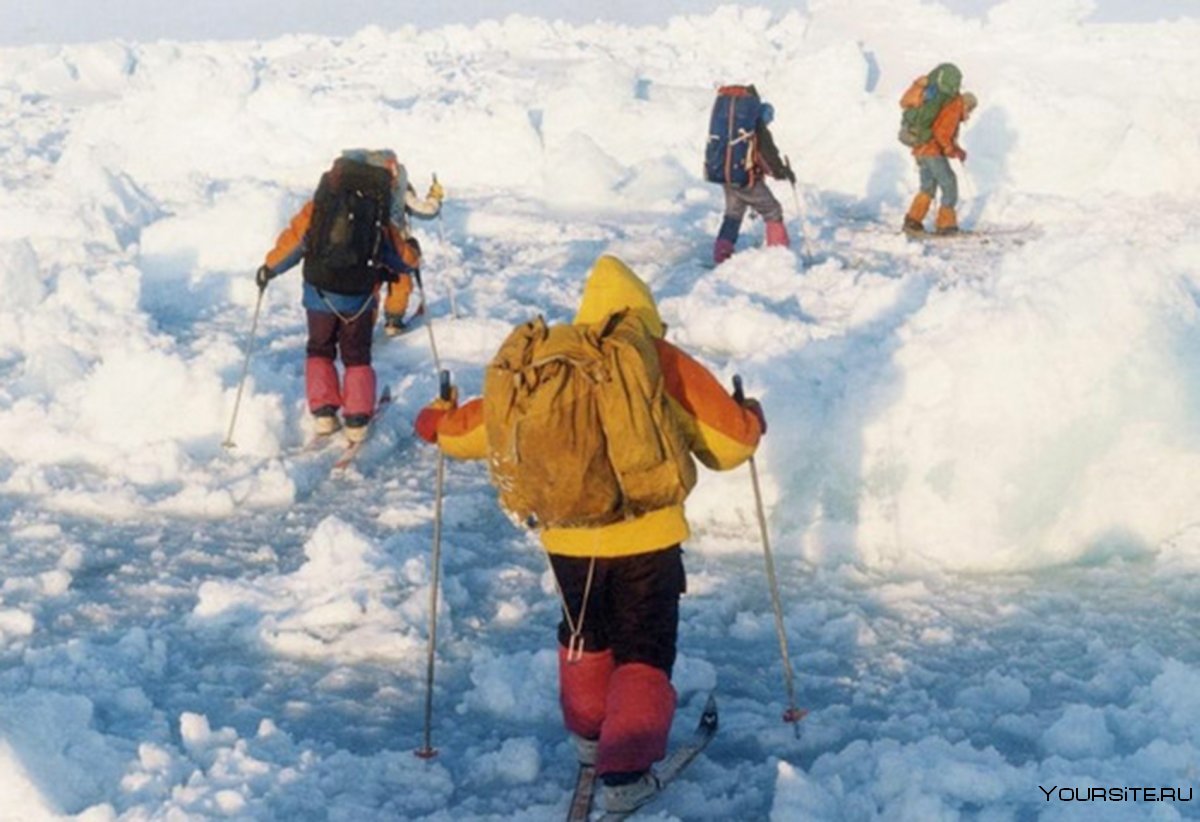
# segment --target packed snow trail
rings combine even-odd
[[[303,455],[278,463],[297,489],[294,501],[206,520],[161,516],[97,527],[93,519],[13,509],[10,544],[19,547],[5,601],[30,610],[39,626],[37,646],[0,680],[14,698],[2,724],[23,767],[64,812],[108,801],[119,815],[185,810],[194,814],[238,813],[256,819],[306,818],[318,805],[333,818],[491,818],[519,808],[526,819],[562,818],[575,761],[557,715],[552,635],[559,613],[538,547],[500,516],[482,466],[450,463],[445,506],[445,604],[432,736],[442,754],[429,765],[411,755],[420,742],[424,636],[434,457],[410,437],[407,420],[436,389],[423,340],[416,334],[378,347],[381,379],[396,387],[401,408],[343,483],[329,480],[330,454]],[[814,567],[781,552],[780,575],[801,703],[811,709],[798,742],[779,717],[786,704],[747,473],[707,476],[698,496],[722,495],[736,519],[716,522],[696,505],[697,533],[686,548],[689,576],[676,681],[683,713],[714,687],[720,690],[727,718],[721,738],[657,807],[682,818],[788,818],[800,810],[820,818],[856,818],[855,809],[950,808],[988,804],[1035,809],[1035,785],[1098,772],[1119,780],[1178,778],[1148,742],[1164,737],[1185,757],[1196,744],[1188,717],[1196,673],[1180,661],[1198,655],[1193,571],[1132,559],[1047,573],[978,577]],[[893,311],[914,311],[958,267],[995,261],[993,249],[912,252],[904,242],[882,268],[922,282]],[[15,717],[59,727],[54,738],[90,750],[88,763],[57,755],[14,727]],[[797,266],[788,253],[748,252],[742,263],[760,273]],[[686,260],[663,276],[683,293],[711,283]],[[283,304],[271,339],[298,340],[296,309]],[[91,715],[70,711],[59,695],[66,682],[88,694]],[[272,342],[263,371],[284,370],[298,352]],[[901,788],[885,778],[890,762],[902,762],[914,781]],[[464,267],[495,268],[487,252],[465,253]],[[458,381],[478,385],[479,364],[460,364]],[[466,321],[437,323],[447,345]],[[66,575],[70,587],[54,595],[54,573]],[[118,776],[139,789],[113,794]],[[781,427],[766,439],[767,459]]]
[[[377,503],[365,502],[357,527],[330,520],[312,504],[300,504],[290,519],[322,523],[315,537],[280,529],[274,518],[240,518],[235,528],[205,528],[205,540],[149,524],[88,537],[103,559],[77,568],[70,592],[42,609],[53,626],[22,666],[0,678],[11,698],[0,722],[22,765],[63,811],[107,800],[120,812],[217,814],[234,790],[248,819],[312,818],[314,802],[333,818],[494,818],[517,808],[528,819],[562,818],[574,757],[557,719],[552,629],[558,614],[534,546],[493,536],[506,527],[493,515],[473,523],[462,513],[489,501],[477,470],[451,470],[447,515],[458,535],[447,540],[446,573],[448,609],[439,656],[434,739],[441,753],[429,766],[411,755],[421,736],[423,570],[428,556],[428,526],[402,539],[378,536],[379,554],[357,543],[393,511],[420,509],[402,480],[386,479]],[[796,643],[800,698],[811,709],[799,742],[778,718],[784,706],[777,652],[758,556],[730,552],[728,537],[699,535],[691,547],[677,683],[684,716],[712,686],[720,689],[726,719],[720,739],[658,806],[682,818],[787,818],[801,810],[820,818],[855,818],[867,808],[949,808],[987,804],[1036,809],[1032,786],[1092,776],[1130,783],[1184,781],[1194,753],[1196,673],[1181,660],[1198,654],[1195,574],[1175,575],[1134,563],[1003,578],[905,578],[781,565],[789,630]],[[304,581],[305,545],[328,540],[330,553]],[[403,473],[419,483],[432,477],[431,460],[417,457]],[[63,689],[87,692],[90,717],[64,704]],[[110,781],[131,770],[139,791],[113,794]],[[348,590],[338,593],[331,564],[352,566]],[[397,586],[395,595],[371,599],[377,577]],[[906,770],[903,787],[887,779],[889,762]],[[88,751],[86,760],[50,753],[54,746]]]

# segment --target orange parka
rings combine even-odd
[[[961,150],[957,143],[959,127],[966,118],[966,111],[962,94],[956,94],[942,107],[931,126],[931,140],[912,148],[913,157],[947,156],[951,157]],[[914,83],[902,99],[901,106],[907,106],[913,104],[907,100],[915,88],[917,92],[916,100],[918,104],[923,87]]]

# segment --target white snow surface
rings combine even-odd
[[[705,475],[692,498],[677,685],[681,738],[714,688],[723,713],[717,741],[641,819],[1168,819],[1200,817],[1197,801],[1064,801],[1050,789],[1194,788],[1200,754],[1200,142],[1200,14],[1146,22],[1104,22],[1089,0],[1006,0],[973,15],[916,0],[810,0],[802,10],[729,6],[651,24],[558,22],[534,3],[526,15],[432,28],[371,26],[351,35],[291,34],[268,40],[109,41],[0,48],[0,820],[562,819],[575,766],[558,714],[553,630],[560,612],[540,549],[501,515],[481,464],[447,466],[431,761],[412,756],[423,743],[436,457],[411,436],[411,420],[437,387],[425,329],[376,344],[375,366],[396,399],[351,471],[331,477],[336,448],[312,449],[303,393],[304,324],[298,270],[272,283],[262,302],[232,449],[223,448],[257,308],[253,270],[337,151],[356,146],[396,148],[420,188],[434,171],[450,192],[443,223],[417,224],[437,350],[466,395],[478,390],[484,365],[510,326],[537,313],[568,320],[591,262],[605,251],[623,257],[656,291],[671,339],[762,400],[771,425],[758,458],[799,702],[810,710],[797,738],[779,719],[787,699],[748,470]],[[798,190],[772,184],[787,211],[793,249],[761,249],[761,225],[748,220],[737,256],[714,270],[706,266],[723,201],[698,175],[714,86],[753,81],[778,110],[773,132],[800,175]],[[960,221],[984,237],[915,243],[896,233],[917,176],[896,135],[899,96],[914,76],[952,58],[981,104],[963,132]]]

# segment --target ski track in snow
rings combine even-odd
[[[917,243],[896,232],[915,174],[893,144],[894,95],[920,68],[877,29],[828,6],[773,22],[767,13],[729,10],[656,28],[570,27],[528,19],[431,32],[368,30],[344,41],[299,35],[261,44],[118,44],[0,51],[8,79],[0,88],[0,284],[8,296],[0,334],[0,819],[561,819],[576,766],[558,715],[553,630],[559,611],[540,548],[499,513],[483,467],[448,462],[432,762],[413,757],[422,735],[435,455],[411,439],[411,419],[437,388],[424,326],[376,345],[376,369],[397,403],[346,476],[329,476],[337,447],[307,451],[298,270],[270,285],[232,453],[221,450],[254,306],[253,267],[331,155],[369,128],[403,136],[427,125],[435,139],[399,145],[418,184],[435,168],[450,190],[442,244],[435,224],[418,224],[437,348],[465,396],[479,390],[483,365],[509,326],[541,311],[553,322],[573,315],[582,275],[600,252],[617,253],[652,284],[674,340],[763,399],[772,425],[760,454],[799,702],[812,711],[793,737],[746,468],[704,477],[693,498],[680,645],[677,730],[685,734],[715,687],[722,727],[711,747],[642,818],[715,819],[1110,819],[1200,817],[1195,803],[1048,803],[1037,786],[1191,786],[1200,767],[1196,490],[1199,218],[1193,189],[1200,149],[1178,137],[1200,102],[1172,78],[1195,69],[1193,23],[1065,34],[1053,27],[1073,6],[1011,1],[985,26],[911,4],[915,20],[967,38],[982,50],[968,79],[994,91],[963,138],[972,156],[961,219],[995,237]],[[750,50],[765,88],[792,87],[798,99],[778,104],[777,136],[801,159],[803,222],[781,184],[794,250],[760,249],[761,225],[748,220],[737,257],[713,270],[705,264],[720,212],[719,193],[691,175],[713,78],[734,68],[694,46],[719,34]],[[1142,86],[1136,76],[1078,102],[1076,67],[1108,72],[1105,56],[1138,54],[1154,38],[1170,110],[1123,121],[1111,102]],[[1063,42],[1064,94],[1043,93],[1041,116],[1022,100],[1040,69],[1021,24],[1034,21]],[[1016,139],[1016,125],[1057,149],[1066,108],[1118,159],[1095,173],[1090,143],[1051,166]],[[826,104],[800,79],[820,65]],[[1025,72],[1000,59],[1005,47],[1030,57]]]

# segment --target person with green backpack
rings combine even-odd
[[[924,219],[940,189],[941,198],[935,221],[935,232],[940,235],[950,235],[958,232],[956,209],[958,196],[956,175],[950,164],[951,158],[966,162],[967,154],[957,142],[959,126],[968,119],[977,104],[976,96],[969,92],[960,93],[962,74],[954,64],[944,62],[928,74],[916,79],[899,101],[903,111],[899,140],[910,148],[917,163],[920,180],[920,190],[914,198],[904,219],[903,230],[913,235],[924,233]]]
[[[597,260],[586,282],[580,307],[573,321],[548,325],[540,318],[514,328],[486,369],[482,396],[459,406],[453,392],[423,409],[415,421],[416,434],[454,458],[486,459],[501,507],[514,522],[536,531],[545,549],[562,602],[563,618],[558,627],[560,699],[565,726],[574,738],[581,766],[595,766],[608,812],[628,812],[651,798],[659,786],[650,765],[664,757],[677,697],[670,680],[676,652],[680,597],[686,588],[681,544],[690,536],[683,503],[697,479],[693,457],[715,470],[730,470],[752,457],[767,426],[761,407],[754,399],[735,400],[703,365],[664,339],[666,329],[647,285],[620,260],[606,254]]]

